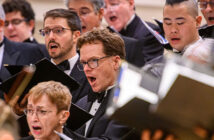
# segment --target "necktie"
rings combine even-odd
[[[97,98],[99,104],[100,103],[101,103],[104,98],[105,94],[106,91],[99,93],[95,93],[93,92],[88,94],[88,101],[94,102],[94,100],[95,102]]]
[[[66,60],[57,65],[58,68],[64,71],[67,70],[71,69],[70,68],[70,65],[68,60]]]

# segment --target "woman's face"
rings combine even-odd
[[[47,95],[43,95],[38,101],[34,102],[33,101],[30,95],[29,99],[28,97],[27,114],[27,121],[31,132],[35,139],[50,139],[51,137],[55,137],[56,135],[54,132],[54,130],[60,131],[61,133],[62,129],[62,125],[60,125],[61,112],[57,113],[57,108],[55,104],[51,103]]]

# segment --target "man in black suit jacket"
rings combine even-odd
[[[119,0],[121,1],[113,0],[105,0],[104,16],[108,24],[116,30],[121,34],[125,36],[132,37],[140,41],[143,48],[144,52],[145,61],[148,61],[158,56],[163,54],[163,47],[158,41],[150,32],[147,28],[144,23],[145,23],[135,12],[135,7],[134,0]],[[161,33],[160,29],[155,25],[151,23],[147,22],[146,22],[149,26],[158,32]]]
[[[18,43],[9,41],[5,36],[4,38],[4,30],[3,32],[5,20],[5,15],[2,6],[0,6],[0,51],[1,55],[0,60],[0,78],[1,82],[9,78],[11,75],[4,66],[4,64],[13,65],[25,65],[29,64],[34,63],[43,58],[44,56],[43,54],[35,45],[26,43]],[[2,95],[1,96],[2,98]]]
[[[116,84],[117,75],[119,70],[119,66],[121,62],[121,59],[125,59],[125,52],[124,43],[120,36],[114,33],[110,33],[107,29],[102,30],[98,29],[94,29],[84,34],[78,39],[77,46],[80,51],[80,62],[88,80],[93,90],[93,92],[84,97],[77,102],[76,104],[90,113],[95,116],[90,120],[83,126],[75,132],[71,132],[73,136],[71,137],[74,139],[88,139],[86,138],[95,139],[112,139],[116,140],[125,138],[128,133],[132,131],[131,129],[126,126],[122,125],[115,121],[108,119],[105,115],[108,103],[112,102],[112,93],[111,91]]]
[[[71,92],[72,94],[72,102],[74,103],[79,99],[87,94],[91,91],[91,88],[89,84],[83,71],[80,71],[78,67],[79,59],[79,55],[76,50],[76,41],[77,39],[80,35],[81,27],[80,20],[76,13],[73,11],[68,10],[64,9],[54,9],[47,12],[46,13],[44,19],[44,28],[40,30],[43,35],[44,34],[46,47],[51,58],[51,61],[64,71],[65,73],[69,75],[77,81],[80,85],[80,87],[76,90]]]
[[[6,15],[6,17],[4,29],[5,35],[9,40],[17,42],[25,42],[37,44],[37,46],[43,53],[47,58],[49,56],[44,44],[39,44],[35,38],[33,36],[35,28],[35,15],[30,3],[28,1],[24,0],[12,0],[14,1],[8,0],[4,0],[4,1],[2,4],[3,7]]]
[[[104,0],[80,0],[82,1],[76,0],[66,0],[66,6],[71,10],[75,10],[80,18],[82,26],[82,31],[83,33],[91,30],[94,28],[102,28],[101,25],[101,21],[102,23],[104,8],[103,10],[104,4]],[[126,59],[128,62],[133,64],[139,67],[141,67],[145,64],[144,55],[142,44],[143,43],[139,43],[136,39],[128,37],[121,35],[121,36],[125,43],[126,55]],[[107,27],[110,31],[119,33],[115,30],[110,27]],[[91,14],[88,13],[90,10]],[[84,12],[84,9],[88,9],[86,10]],[[85,14],[83,13],[86,12]]]

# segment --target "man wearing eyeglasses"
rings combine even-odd
[[[84,71],[89,82],[94,92],[94,93],[89,94],[78,101],[77,105],[95,116],[75,132],[71,132],[71,137],[74,139],[82,139],[80,140],[89,139],[97,140],[102,139],[108,139],[117,140],[125,138],[128,136],[131,129],[112,120],[109,120],[105,114],[107,107],[108,103],[112,101],[112,90],[116,84],[117,75],[119,71],[119,67],[121,62],[121,60],[125,58],[125,53],[124,42],[118,35],[114,33],[110,33],[107,29],[94,29],[84,34],[78,39],[77,46],[80,51],[80,62],[81,66]]]
[[[87,94],[92,91],[83,71],[80,71],[77,65],[79,62],[79,55],[76,50],[76,43],[77,39],[80,35],[81,29],[81,25],[80,20],[76,13],[76,12],[65,9],[54,9],[47,12],[46,13],[44,17],[44,25],[43,23],[44,28],[40,30],[40,33],[44,36],[45,40],[46,48],[51,58],[51,61],[55,64],[62,70],[76,80],[81,86],[76,90],[71,92],[73,97],[72,100],[74,103],[79,99]]]
[[[2,4],[3,7],[6,14],[6,18],[4,26],[5,35],[9,40],[17,42],[24,42],[33,43],[37,45],[37,46],[46,57],[49,57],[46,49],[44,44],[39,44],[35,38],[33,36],[35,28],[35,15],[30,3],[25,0],[4,0]]]
[[[207,25],[213,25],[214,23],[214,0],[198,0],[198,3],[202,13],[207,23]]]
[[[6,0],[4,1],[3,1],[2,5],[6,14],[5,27],[5,36],[9,39],[13,41],[20,42],[26,42],[24,41],[31,42],[37,42],[33,37],[33,35],[35,27],[35,15],[33,10],[31,6],[27,1],[23,0]]]

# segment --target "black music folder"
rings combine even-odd
[[[51,80],[60,82],[69,88],[71,92],[79,87],[79,83],[78,83],[68,75],[66,74],[55,65],[48,60],[47,59],[43,59],[34,65],[29,66],[30,67],[34,67],[35,69],[34,73],[24,89],[22,91],[20,94],[20,101],[29,90],[38,83]],[[1,89],[7,94],[9,93],[13,95],[19,87],[22,82],[22,78],[25,73],[23,75],[23,70],[20,65],[19,67],[13,66],[8,66],[8,68],[16,74],[7,80],[3,82],[0,86]],[[72,104],[70,109],[71,115],[70,119],[72,120],[70,128],[73,130],[75,130],[84,124],[93,117],[93,116],[85,111],[74,104]],[[15,70],[11,69],[15,67]],[[17,83],[17,79],[20,79]],[[15,88],[12,91],[11,88]],[[24,67],[29,67],[27,66],[21,66]],[[13,91],[12,92],[12,93],[9,92]]]

